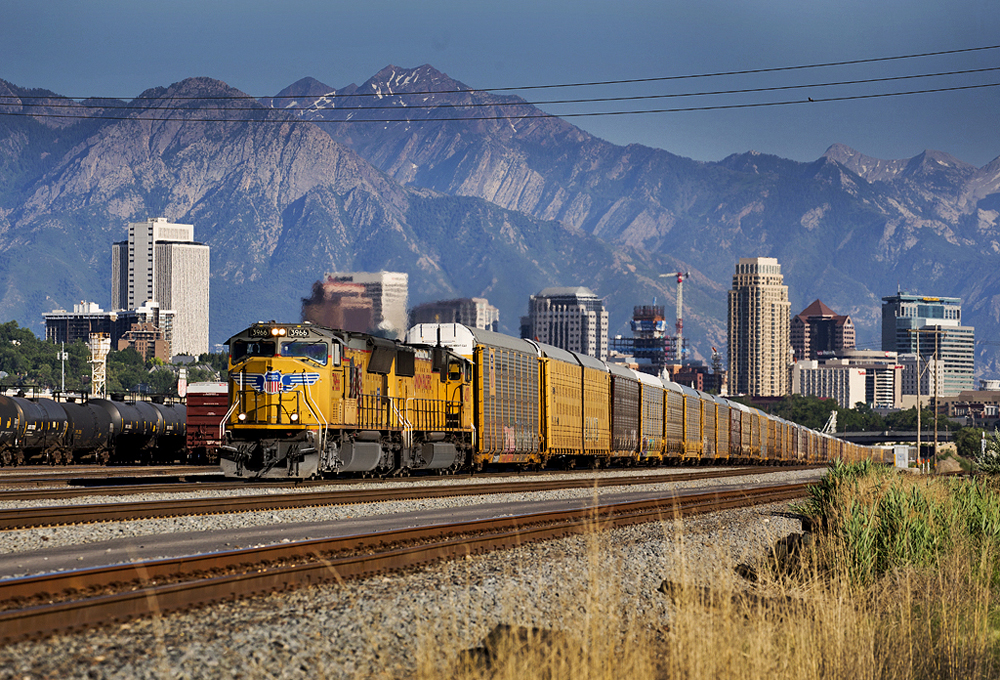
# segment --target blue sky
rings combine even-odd
[[[644,78],[801,65],[1000,45],[1000,3],[995,0],[848,0],[808,2],[783,0],[608,0],[510,0],[488,4],[465,0],[281,0],[176,0],[154,3],[129,0],[1,0],[0,11],[0,78],[20,86],[46,88],[68,96],[134,97],[146,89],[195,76],[212,76],[254,96],[270,96],[302,77],[311,76],[334,87],[363,82],[389,63],[408,68],[427,63],[472,87],[491,88]],[[930,147],[980,167],[1000,155],[1000,87],[873,99],[725,110],[574,118],[571,123],[618,144],[641,143],[700,160],[715,160],[751,149],[801,161],[817,159],[831,143],[844,143],[867,155],[886,159],[909,158]],[[820,89],[816,83],[1000,67],[1000,49],[965,54],[804,71],[525,93],[526,99],[674,94],[787,85],[811,85],[807,90],[631,102],[625,108],[666,108],[842,96],[1000,82],[1000,72]],[[553,114],[614,109],[614,104],[542,106]]]

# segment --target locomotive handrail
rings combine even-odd
[[[305,402],[313,416],[316,421],[323,425],[319,428],[317,445],[317,449],[321,456],[325,450],[325,441],[328,425],[328,421],[323,417],[322,410],[315,406],[316,411],[312,403],[311,386],[307,384],[305,386]]]
[[[230,418],[235,411],[237,409],[242,398],[242,391],[237,391],[237,397],[224,416],[219,427],[219,434],[220,440],[225,441],[225,430]],[[241,373],[237,373],[236,376],[242,375]]]

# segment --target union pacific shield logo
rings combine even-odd
[[[282,375],[280,371],[269,371],[264,374],[264,392],[268,394],[275,394],[282,390]]]
[[[289,392],[299,385],[310,386],[316,383],[320,378],[320,373],[297,373],[283,374],[278,370],[272,370],[265,373],[240,373],[233,376],[234,381],[241,387],[251,387],[259,393],[274,394],[281,392]]]

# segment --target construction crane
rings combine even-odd
[[[683,285],[684,281],[690,278],[690,272],[676,272],[672,273],[661,274],[660,278],[676,277],[677,287],[676,335],[675,337],[677,358],[679,362],[683,363]]]

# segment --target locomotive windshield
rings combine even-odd
[[[281,343],[280,350],[280,356],[294,358],[304,358],[326,366],[329,352],[329,347],[325,342],[303,341],[287,341]]]
[[[230,361],[235,364],[245,358],[252,357],[269,357],[274,356],[275,350],[275,343],[272,341],[253,341],[237,340],[233,342],[231,349]]]

